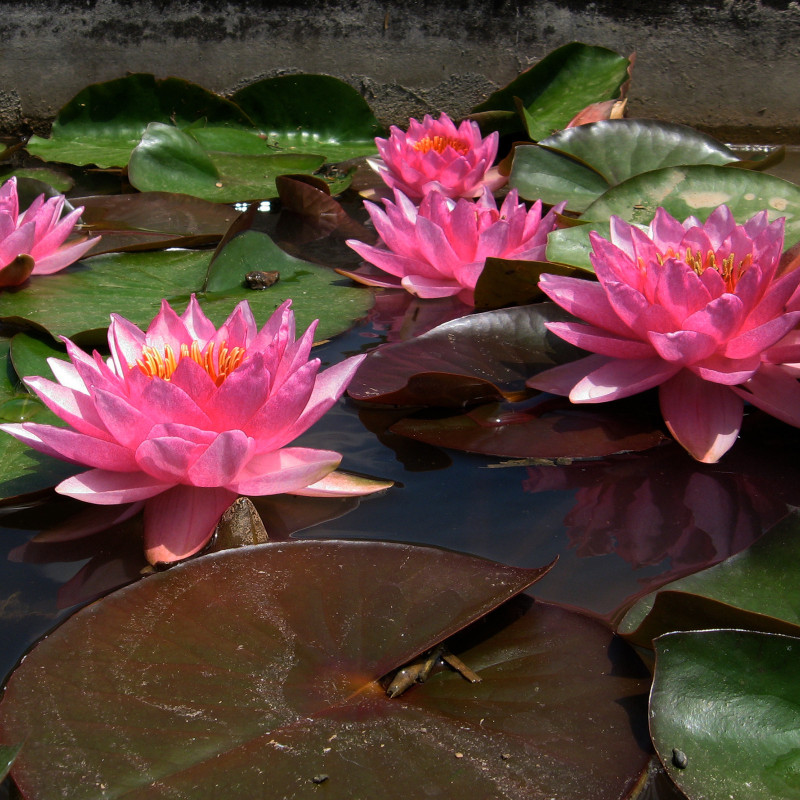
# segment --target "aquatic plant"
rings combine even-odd
[[[80,207],[61,217],[65,201],[63,194],[45,200],[43,195],[39,195],[26,211],[19,213],[19,201],[16,178],[12,177],[0,187],[0,286],[10,286],[22,284],[31,274],[50,274],[65,268],[79,259],[98,241],[100,237],[84,237],[65,243],[75,227],[84,208]]]
[[[557,394],[567,394],[574,403],[598,403],[629,396],[658,386],[661,410],[670,432],[697,460],[714,463],[734,444],[741,425],[744,401],[736,385],[748,383],[749,396],[761,399],[763,407],[780,406],[783,419],[800,426],[800,409],[785,407],[785,396],[769,382],[753,381],[770,350],[797,325],[800,314],[786,306],[800,283],[800,270],[779,277],[776,272],[783,247],[784,221],[769,222],[764,211],[739,226],[727,206],[719,206],[704,224],[692,217],[681,223],[661,208],[646,232],[613,216],[610,241],[592,233],[592,262],[600,283],[547,274],[543,276],[539,286],[553,300],[579,318],[579,322],[548,322],[548,330],[594,354],[546,371],[527,381],[529,386]],[[791,356],[782,354],[787,362],[800,359],[800,349]],[[797,382],[786,372],[785,383]]]
[[[209,321],[193,296],[181,317],[165,302],[146,332],[114,314],[107,335],[112,358],[105,362],[96,352],[92,357],[65,339],[71,363],[50,360],[57,382],[38,377],[27,378],[26,383],[70,428],[34,423],[8,424],[0,428],[39,451],[92,468],[58,484],[57,492],[101,506],[145,500],[145,551],[150,563],[178,561],[200,550],[209,539],[220,516],[237,496],[313,492],[313,484],[332,472],[342,459],[337,452],[286,446],[319,418],[340,396],[363,357],[349,358],[319,374],[319,359],[309,359],[315,323],[296,341],[290,301],[283,303],[259,331],[247,302],[239,303],[219,330]]]
[[[373,246],[357,240],[348,240],[347,244],[367,261],[397,279],[363,278],[356,273],[346,273],[369,285],[402,288],[422,298],[436,298],[456,295],[465,303],[472,304],[475,285],[488,257],[544,260],[548,234],[555,228],[557,214],[564,206],[560,203],[543,216],[541,201],[529,208],[519,202],[516,190],[509,192],[499,209],[490,191],[485,186],[477,201],[462,199],[456,201],[437,191],[428,192],[418,209],[402,192],[394,190],[395,202],[384,200],[385,210],[370,202],[365,205],[384,246]]]

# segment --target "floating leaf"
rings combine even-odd
[[[362,96],[353,87],[331,76],[303,74],[282,76],[258,81],[236,92],[231,98],[267,135],[270,143],[282,149],[305,153],[317,153],[323,155],[331,162],[340,161],[378,153],[373,139],[383,134],[382,128]]]
[[[3,175],[0,180],[4,181],[14,176],[20,181],[24,180],[43,187],[36,193],[41,193],[46,187],[63,194],[72,189],[75,183],[74,179],[66,173],[54,169],[41,167],[30,167],[28,168],[17,168]],[[27,203],[23,202],[20,204],[24,207]]]
[[[32,278],[25,286],[0,293],[0,319],[14,327],[48,331],[54,336],[63,335],[83,342],[100,343],[104,341],[110,313],[115,312],[145,329],[158,311],[162,298],[166,298],[179,311],[186,307],[191,292],[201,292],[211,256],[209,252],[167,251],[152,253],[125,253],[96,256],[57,274]],[[287,296],[293,298],[298,328],[302,330],[314,319],[321,319],[318,337],[326,338],[350,326],[353,320],[365,314],[372,302],[371,292],[340,284],[347,283],[331,270],[294,258],[278,248],[266,234],[250,231],[235,238],[215,262],[208,293],[197,297],[215,325],[220,325],[240,300],[248,300],[260,325]],[[269,290],[253,291],[245,287],[245,273],[255,270],[279,270],[281,280]]]
[[[691,215],[703,220],[720,204],[728,205],[738,222],[742,223],[759,211],[767,209],[771,221],[782,216],[786,218],[785,248],[800,241],[800,186],[763,172],[708,165],[664,168],[633,177],[610,189],[587,208],[582,219],[606,221],[611,215],[617,215],[630,222],[648,225],[660,205],[680,221]]]
[[[21,749],[22,745],[18,745],[14,746],[0,746],[0,781],[4,780],[8,774],[18,754]]]
[[[317,783],[333,798],[407,795],[423,784],[450,796],[455,792],[476,796],[616,800],[631,791],[649,757],[642,739],[647,678],[632,653],[595,620],[521,597],[452,641],[452,650],[483,679],[474,685],[452,672],[441,672],[392,701],[376,681],[500,604],[547,571],[507,567],[447,551],[387,543],[325,541],[269,544],[212,554],[148,578],[82,610],[39,644],[11,676],[0,710],[1,741],[26,740],[12,773],[23,794],[31,799],[65,793],[74,798],[96,797],[99,783],[109,792],[144,798],[158,790],[183,799],[212,794],[223,784],[228,798],[282,798],[314,790]]]
[[[727,627],[800,635],[800,607],[795,589],[797,578],[796,566],[800,558],[800,511],[795,510],[747,549],[710,568],[665,585],[655,592],[643,597],[626,613],[617,631],[641,646],[650,647],[654,638],[669,631]]]
[[[458,407],[471,403],[505,399],[517,399],[527,393],[524,384],[526,379],[545,366],[575,358],[583,353],[547,331],[544,322],[567,319],[567,314],[551,302],[475,314],[445,323],[411,340],[385,346],[371,352],[349,385],[348,394],[358,400],[387,404]]]
[[[593,222],[591,223],[581,224],[553,231],[548,236],[546,255],[549,261],[578,268],[585,271],[595,273],[590,260],[592,249],[589,236],[590,232],[595,232],[603,238],[610,239],[610,222]]]
[[[667,438],[658,428],[622,409],[575,408],[566,398],[547,399],[539,404],[526,404],[521,408],[514,405],[486,404],[458,416],[430,419],[411,417],[403,419],[391,426],[390,431],[431,445],[508,458],[532,458],[552,460],[605,457],[612,454],[649,449],[664,442]]]
[[[93,84],[83,89],[59,111],[54,121],[50,139],[32,136],[27,145],[28,151],[44,159],[81,165],[94,164],[102,168],[125,167],[133,148],[137,145],[149,123],[156,122],[183,127],[195,123],[251,127],[252,123],[235,104],[195,84],[175,78],[157,79],[151,74],[138,73],[106,82]]]
[[[74,206],[83,206],[82,221],[92,234],[100,234],[103,238],[91,251],[92,256],[107,252],[154,249],[166,247],[193,247],[216,242],[223,236],[238,215],[234,209],[194,197],[174,193],[156,192],[138,192],[129,194],[91,196],[71,199]]]
[[[473,116],[483,122],[488,121],[491,128],[500,130],[501,134],[510,134],[520,129],[520,121],[516,114],[518,100],[525,128],[531,139],[539,140],[565,127],[585,107],[595,102],[618,97],[622,86],[628,78],[629,60],[608,49],[572,42],[557,49],[473,109]]]
[[[513,305],[525,305],[544,299],[544,294],[538,286],[539,277],[544,273],[572,276],[577,270],[548,262],[524,261],[495,258],[487,258],[476,285],[474,301],[476,310],[481,311],[495,309]]]
[[[276,176],[287,173],[313,172],[323,164],[324,156],[296,153],[278,153],[258,155],[245,155],[207,151],[190,135],[173,126],[154,122],[148,126],[140,141],[131,154],[128,172],[131,184],[141,191],[179,192],[215,202],[226,203],[277,197]]]
[[[569,210],[582,212],[605,191],[635,175],[670,166],[707,164],[722,165],[737,161],[737,156],[731,149],[709,136],[686,126],[644,119],[619,119],[601,121],[564,130],[540,141],[538,145],[520,146],[515,149],[509,185],[518,189],[521,196],[530,200],[542,199],[545,203],[554,204],[566,199]]]
[[[735,630],[668,633],[656,640],[656,666],[650,704],[650,724],[653,743],[671,778],[690,800],[770,800],[800,797],[800,685],[796,679],[800,663],[800,638]]]

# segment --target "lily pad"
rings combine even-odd
[[[353,87],[331,76],[307,74],[282,76],[258,81],[236,92],[231,98],[260,128],[272,144],[284,150],[324,155],[329,161],[336,162],[378,153],[373,139],[385,133],[364,99]]]
[[[590,258],[592,247],[589,236],[590,232],[595,232],[603,238],[610,239],[610,222],[605,222],[586,223],[552,231],[548,236],[546,255],[548,260],[563,265],[568,265],[588,272],[595,273]]]
[[[786,218],[785,247],[789,247],[800,241],[800,186],[763,172],[708,165],[681,167],[670,167],[635,176],[610,189],[590,205],[582,215],[582,219],[605,221],[612,215],[617,215],[628,221],[645,225],[650,223],[658,207],[662,206],[677,219],[682,220],[692,215],[704,220],[718,205],[727,204],[737,220],[742,223],[759,211],[767,209],[771,221],[781,216]]]
[[[624,616],[618,627],[618,632],[635,643],[649,648],[654,638],[669,631],[727,627],[800,635],[800,608],[794,588],[797,580],[796,566],[800,557],[800,511],[795,510],[747,549],[712,567],[665,585],[658,590],[641,598]]]
[[[702,164],[725,165],[737,161],[737,156],[731,149],[709,136],[686,126],[644,119],[619,119],[602,121],[563,130],[540,141],[538,145],[520,146],[515,149],[509,184],[511,188],[517,188],[523,199],[540,199],[551,205],[566,199],[569,210],[581,212],[607,190],[633,176],[665,167]]]
[[[0,781],[4,779],[8,774],[22,746],[20,744],[15,746],[0,746]]]
[[[274,181],[280,174],[313,172],[324,163],[324,156],[299,153],[278,153],[257,155],[207,151],[190,135],[171,125],[154,122],[148,125],[139,143],[131,153],[128,171],[130,183],[141,191],[179,192],[215,202],[225,203],[272,198],[279,195]]]
[[[545,297],[538,285],[540,276],[544,273],[571,276],[579,270],[548,262],[525,261],[493,258],[487,258],[476,285],[474,301],[476,310],[481,311],[495,309],[515,305],[526,305],[541,300]]]
[[[656,666],[650,704],[650,724],[653,742],[669,775],[690,800],[770,800],[800,797],[800,685],[796,679],[800,663],[800,638],[738,630],[711,630],[671,633],[656,639]]]
[[[424,784],[444,795],[569,800],[620,798],[632,790],[647,761],[644,698],[648,680],[632,653],[595,620],[522,598],[452,641],[452,650],[483,679],[473,685],[456,673],[441,671],[397,699],[388,698],[378,680],[494,608],[548,571],[513,568],[450,552],[401,544],[329,541],[266,544],[209,555],[148,578],[78,612],[36,647],[10,678],[0,709],[0,741],[26,741],[11,773],[24,795],[32,800],[64,793],[76,799],[96,797],[101,783],[106,792],[144,798],[166,791],[174,798],[210,796],[224,785],[226,798],[282,798],[321,790],[333,798],[408,795]]]
[[[551,302],[534,305],[474,314],[442,324],[411,340],[385,346],[371,352],[349,385],[348,394],[356,400],[398,405],[460,407],[473,403],[505,399],[516,400],[529,394],[525,389],[525,379],[546,366],[580,357],[584,353],[548,332],[544,322],[568,319],[567,313]]]
[[[154,249],[166,247],[194,247],[219,241],[239,215],[233,208],[186,195],[162,192],[139,192],[119,195],[98,195],[71,199],[74,206],[83,206],[82,221],[92,234],[100,234],[103,238],[91,251],[92,255],[108,252]]]
[[[548,399],[540,403],[520,405],[488,403],[458,416],[430,419],[411,417],[400,420],[390,427],[391,432],[436,446],[507,458],[532,458],[554,461],[604,457],[609,455],[649,449],[667,441],[662,431],[647,421],[620,409],[577,408],[564,398]]]
[[[204,124],[252,127],[252,123],[235,104],[195,84],[176,78],[157,79],[151,74],[139,73],[106,82],[93,84],[83,89],[59,111],[54,121],[50,139],[32,136],[27,145],[28,152],[45,160],[58,161],[79,165],[94,164],[102,168],[124,167],[150,122],[158,122],[183,127],[199,121]]]
[[[85,344],[103,344],[110,313],[118,313],[144,329],[157,313],[164,297],[180,312],[185,307],[192,292],[198,293],[198,300],[216,325],[221,324],[239,301],[247,299],[260,325],[288,297],[293,298],[298,328],[302,330],[315,319],[320,318],[318,338],[327,338],[349,327],[353,320],[365,315],[372,302],[371,292],[353,287],[331,270],[294,258],[278,248],[266,234],[249,231],[234,238],[215,261],[208,292],[201,294],[212,255],[208,252],[176,251],[106,254],[87,259],[57,274],[33,278],[22,287],[0,292],[0,320],[21,330],[47,331],[54,337],[63,335]],[[246,288],[244,278],[247,271],[279,270],[281,280],[268,290],[256,291]]]
[[[521,128],[517,110],[522,118],[523,128],[532,140],[539,140],[563,128],[586,106],[599,101],[617,98],[628,77],[629,60],[611,50],[578,42],[572,42],[557,49],[473,109],[472,116],[480,121],[483,127],[499,130],[503,134],[512,134]]]

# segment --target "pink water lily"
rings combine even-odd
[[[410,119],[407,133],[392,125],[388,139],[375,138],[381,159],[368,159],[369,164],[376,170],[391,189],[397,189],[413,200],[420,200],[431,191],[439,191],[452,198],[478,198],[485,186],[494,192],[508,180],[492,167],[498,148],[499,135],[496,131],[483,139],[477,122],[465,120],[457,127],[443,112],[437,120],[426,114],[421,124],[415,119]]]
[[[546,327],[564,339],[594,354],[546,371],[527,381],[529,386],[569,397],[575,403],[595,403],[626,397],[658,385],[662,414],[671,433],[697,460],[714,463],[732,446],[741,427],[744,398],[792,424],[800,426],[800,390],[793,374],[777,362],[800,362],[800,345],[791,331],[800,320],[792,296],[800,283],[800,269],[776,276],[783,243],[784,220],[769,223],[764,211],[739,226],[727,206],[719,206],[703,224],[693,217],[681,223],[660,208],[647,232],[613,217],[610,242],[592,232],[592,260],[599,282],[543,274],[540,285],[546,294],[582,321],[551,323]]]
[[[20,214],[16,178],[11,178],[0,187],[0,286],[20,285],[32,274],[52,274],[77,261],[98,241],[99,237],[89,238],[83,237],[66,244],[84,208],[80,207],[61,217],[65,199],[62,194],[45,201],[43,194],[36,198],[29,208]]]
[[[435,298],[457,295],[464,302],[472,305],[477,281],[488,257],[527,260],[544,260],[548,234],[555,228],[557,214],[564,204],[552,208],[543,218],[541,201],[537,201],[529,210],[519,201],[516,189],[508,193],[499,210],[490,191],[485,188],[477,202],[464,199],[455,201],[438,192],[428,193],[418,209],[402,192],[395,191],[395,203],[384,199],[385,211],[370,202],[365,205],[384,246],[372,246],[357,240],[347,240],[347,244],[368,262],[394,277],[368,276],[356,272],[344,273],[368,285],[402,288],[422,298]]]
[[[350,358],[319,373],[320,359],[309,359],[316,322],[296,341],[290,300],[280,306],[259,332],[248,303],[241,302],[218,330],[193,298],[181,317],[165,302],[145,333],[123,318],[113,314],[108,336],[111,357],[104,361],[96,352],[90,356],[65,338],[70,362],[49,359],[57,383],[37,376],[25,382],[69,428],[34,423],[6,424],[0,428],[43,453],[92,468],[58,484],[57,492],[101,506],[145,500],[145,551],[150,563],[175,561],[199,551],[209,539],[222,512],[240,495],[268,495],[280,493],[337,495],[354,493],[353,487],[331,478],[342,456],[332,451],[286,446],[321,417],[341,395],[364,356]]]

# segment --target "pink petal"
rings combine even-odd
[[[545,370],[527,379],[526,386],[548,393],[565,396],[569,395],[573,387],[587,375],[615,359],[608,356],[591,355],[572,362],[556,366]]]
[[[169,563],[186,558],[202,549],[211,537],[221,516],[236,498],[236,494],[221,488],[201,488],[179,485],[152,498],[145,505],[144,519],[145,529],[145,554],[150,564]]]
[[[337,468],[341,460],[341,455],[335,452],[296,447],[256,456],[251,460],[236,480],[227,487],[241,495],[269,495],[287,492],[295,492],[321,480],[330,472]]]
[[[680,366],[669,363],[658,358],[648,359],[609,359],[608,363],[590,373],[574,386],[569,396],[573,403],[597,403],[631,396],[661,384],[680,370]]]
[[[777,365],[764,365],[742,386],[731,387],[740,397],[774,417],[796,427],[800,427],[800,384],[792,374]]]
[[[334,470],[322,479],[301,489],[291,492],[291,494],[302,496],[325,497],[346,497],[361,496],[383,491],[393,485],[394,481],[384,481],[365,478]]]
[[[743,415],[743,401],[729,387],[704,381],[688,370],[683,370],[660,386],[659,397],[663,417],[674,438],[697,460],[706,463],[716,463],[733,445],[738,435]]]
[[[147,499],[166,490],[170,486],[140,471],[130,472],[113,472],[101,469],[93,469],[62,481],[56,488],[56,492],[85,502],[102,505],[113,505]]]
[[[401,284],[409,293],[418,297],[428,299],[453,296],[460,293],[463,287],[459,282],[453,279],[449,280],[443,277],[439,278],[430,278],[419,275],[408,275],[402,279]]]
[[[591,352],[619,358],[648,358],[654,356],[654,349],[649,343],[616,336],[595,326],[568,322],[546,323],[547,329],[566,341]]]
[[[221,432],[194,463],[189,467],[187,475],[188,480],[192,485],[202,487],[213,487],[224,486],[232,483],[248,459],[254,448],[254,441],[248,437],[241,430],[229,430]]]

